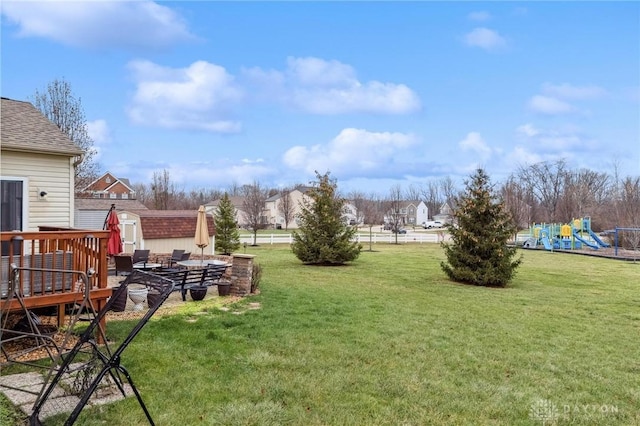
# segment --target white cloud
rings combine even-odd
[[[350,66],[334,60],[329,61],[313,57],[299,58],[289,57],[287,60],[287,74],[289,74],[297,86],[306,86],[336,88],[344,87],[349,88],[359,84],[354,69]]]
[[[102,119],[92,121],[88,121],[86,124],[88,136],[92,139],[93,143],[93,149],[95,150],[94,161],[97,161],[101,159],[105,146],[111,142],[111,133],[106,121]]]
[[[598,86],[593,85],[585,86],[576,86],[566,83],[558,85],[547,83],[543,84],[543,92],[551,96],[568,100],[583,100],[600,98],[606,95],[606,90]]]
[[[148,61],[133,61],[129,65],[137,85],[131,105],[128,110],[131,120],[138,124],[153,125],[168,128],[194,129],[224,133],[240,131],[240,123],[231,119],[234,109],[243,99],[243,91],[236,84],[233,77],[223,67],[203,61],[198,61],[185,68],[175,68],[163,67]]]
[[[87,130],[90,137],[93,140],[94,144],[101,145],[107,144],[111,141],[111,137],[110,130],[108,126],[106,121],[102,119],[87,122]]]
[[[545,160],[545,158],[536,153],[532,152],[521,146],[516,146],[509,155],[506,156],[507,163],[511,164],[524,166],[534,164],[541,162]]]
[[[498,32],[484,27],[479,27],[466,34],[464,40],[467,45],[474,47],[479,47],[491,51],[497,50],[506,47],[507,43],[506,39],[501,36]]]
[[[465,138],[458,144],[463,151],[470,151],[479,155],[482,160],[487,160],[491,156],[492,150],[486,143],[478,132],[469,132]]]
[[[574,111],[574,109],[571,105],[556,98],[540,95],[534,95],[529,101],[528,105],[531,110],[538,113],[554,115],[552,114],[561,114],[568,113]]]
[[[340,174],[344,176],[357,176],[363,173],[371,174],[382,173],[390,168],[393,158],[413,145],[416,141],[413,135],[398,133],[382,132],[384,133],[372,132],[361,129],[347,128],[326,145],[316,145],[311,147],[299,146],[292,147],[284,154],[283,159],[284,164],[293,169],[302,171],[311,174],[315,171],[323,172],[328,170],[335,174]]]
[[[477,12],[472,12],[467,15],[468,19],[475,21],[486,21],[490,20],[492,16],[489,12],[483,11],[475,11]]]
[[[333,60],[329,61],[313,57],[299,58],[290,57],[287,61],[287,67],[284,72],[272,71],[264,71],[258,68],[244,70],[244,75],[257,89],[256,96],[265,98],[269,96],[274,100],[285,103],[306,112],[317,114],[369,113],[392,114],[403,114],[413,112],[420,108],[420,100],[416,93],[404,84],[388,83],[376,81],[360,82],[352,66]]]
[[[162,48],[195,38],[188,30],[186,22],[170,8],[148,0],[130,1],[76,1],[70,2],[49,0],[36,2],[24,1],[7,1],[2,3],[2,15],[18,27],[17,35],[21,37],[40,37],[52,39],[60,43],[73,46],[91,48]]]
[[[516,129],[517,133],[524,135],[528,137],[532,137],[538,134],[539,134],[539,130],[535,128],[532,124],[528,123],[520,126]]]

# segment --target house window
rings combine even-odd
[[[106,177],[105,180],[106,183],[111,183],[111,181],[110,177]]]
[[[117,194],[115,193],[109,193],[109,197],[112,199],[116,199],[117,198]]]
[[[122,193],[121,196],[122,199],[126,199],[130,198],[127,196],[130,194],[126,193]]]

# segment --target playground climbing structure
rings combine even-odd
[[[523,245],[524,248],[536,248],[539,244],[547,250],[570,250],[581,249],[585,247],[595,250],[602,248],[610,247],[610,244],[602,240],[591,228],[591,221],[590,217],[585,217],[573,220],[568,224],[534,224],[530,229],[530,235]]]

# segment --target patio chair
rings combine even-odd
[[[119,272],[123,275],[129,275],[133,270],[133,261],[132,256],[128,255],[114,255],[115,265],[115,275],[117,276]]]
[[[149,258],[150,250],[144,250],[136,249],[133,254],[132,260],[134,264],[140,262],[148,262]]]
[[[172,268],[176,262],[183,260],[182,258],[184,253],[185,253],[185,250],[178,250],[174,249],[169,260],[168,261],[167,266],[168,268]]]
[[[189,252],[184,252],[180,260],[182,261],[189,260],[190,256],[191,253]]]

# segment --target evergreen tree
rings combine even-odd
[[[511,279],[521,262],[521,258],[512,260],[516,254],[516,247],[507,247],[507,241],[516,231],[511,217],[502,201],[498,200],[491,185],[489,177],[483,169],[478,169],[465,184],[465,191],[459,199],[454,215],[456,226],[449,226],[452,243],[442,243],[448,262],[442,262],[441,267],[451,280],[473,285],[505,287]]]
[[[337,195],[337,183],[329,178],[329,173],[322,175],[316,172],[317,182],[312,183],[312,188],[306,192],[306,196],[301,204],[301,212],[299,216],[299,229],[293,232],[293,240],[292,249],[295,255],[305,264],[335,265],[353,261],[359,256],[362,246],[353,240],[357,227],[350,227],[342,220],[345,200]]]
[[[240,247],[239,233],[235,217],[235,209],[227,193],[225,192],[214,214],[214,218],[216,229],[216,250],[222,254],[229,255]]]

